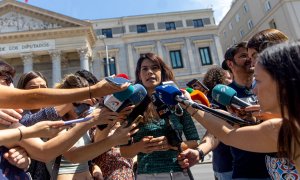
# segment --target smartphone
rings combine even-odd
[[[143,117],[144,116],[140,115],[138,116],[137,116],[133,122],[131,124],[135,123],[136,124],[138,125],[141,121],[143,118]]]
[[[78,123],[87,121],[92,119],[93,118],[95,117],[91,116],[89,117],[82,118],[71,120],[66,121],[65,120],[64,125],[68,125]]]
[[[208,92],[209,90],[205,85],[198,80],[196,79],[192,79],[194,80],[189,81],[186,85],[191,88],[199,90],[203,92]]]
[[[121,77],[114,77],[108,76],[110,77],[105,77],[105,80],[109,82],[114,84],[115,85],[120,86],[127,82],[131,82],[129,80]]]
[[[78,117],[81,117],[85,112],[89,110],[91,106],[88,104],[82,103],[80,104],[72,104],[76,107],[75,108],[74,110]]]

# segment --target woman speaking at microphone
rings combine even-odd
[[[170,131],[169,120],[173,125],[174,127],[185,135],[187,141],[181,144],[189,147],[190,148],[195,148],[198,146],[197,142],[199,138],[196,128],[189,114],[184,111],[183,116],[179,117],[173,114],[166,118],[160,118],[150,98],[156,87],[165,81],[174,81],[174,76],[171,70],[163,61],[160,57],[152,53],[148,53],[138,59],[135,75],[136,75],[136,83],[142,84],[146,89],[148,95],[140,105],[133,110],[133,116],[143,115],[144,117],[143,121],[138,126],[139,130],[133,137],[132,143],[126,146],[122,146],[120,150],[123,157],[131,158],[137,155],[137,180],[152,179],[179,179],[177,180],[189,179],[189,177],[180,167],[177,161],[178,152],[177,147],[172,146],[167,139]],[[177,137],[170,137],[168,138],[173,140]]]
[[[298,171],[300,166],[300,140],[299,136],[300,132],[299,128],[300,122],[299,110],[300,104],[299,86],[300,82],[300,43],[294,44],[281,44],[268,48],[259,55],[255,69],[255,78],[257,83],[254,91],[258,98],[262,112],[268,112],[278,116],[267,120],[257,125],[237,128],[230,125],[224,121],[210,114],[204,112],[200,110],[196,110],[191,107],[187,107],[187,111],[193,115],[193,117],[219,139],[226,144],[246,150],[256,152],[277,152],[279,158],[281,156],[283,161],[287,161],[285,166],[278,165],[275,160],[266,155],[266,165],[272,178],[275,179],[300,179],[299,175],[292,165],[295,161]],[[282,175],[282,167],[286,171]]]

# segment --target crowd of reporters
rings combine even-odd
[[[298,112],[300,99],[297,92],[300,78],[300,45],[296,43],[288,43],[288,39],[280,30],[268,29],[255,34],[248,42],[242,42],[234,45],[225,52],[223,66],[211,68],[205,75],[202,83],[196,79],[191,80],[185,89],[178,89],[173,72],[160,57],[152,53],[147,53],[140,57],[137,63],[133,84],[125,75],[109,77],[99,81],[89,72],[84,70],[68,75],[53,89],[49,88],[45,77],[40,72],[29,72],[22,75],[16,88],[12,87],[12,80],[15,74],[14,68],[5,62],[0,61],[0,107],[6,109],[0,109],[1,135],[1,157],[0,170],[5,179],[125,179],[195,179],[189,168],[203,160],[206,154],[213,151],[213,169],[215,178],[219,180],[228,179],[299,179],[300,155],[299,125],[300,119]],[[201,140],[199,136],[193,119],[206,128],[207,132]]]

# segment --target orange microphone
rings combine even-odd
[[[205,94],[202,92],[198,90],[194,90],[191,88],[186,88],[186,91],[190,93],[191,98],[193,101],[197,101],[196,100],[201,102],[204,105],[208,107],[210,107],[211,106],[209,101]]]

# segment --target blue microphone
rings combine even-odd
[[[158,97],[165,103],[169,105],[177,105],[178,103],[178,101],[176,99],[177,96],[182,96],[182,92],[173,86],[169,85],[163,85],[156,87],[156,93],[158,93]]]
[[[174,105],[179,102],[192,107],[196,109],[200,109],[201,110],[209,113],[215,116],[225,120],[231,122],[235,124],[244,125],[251,125],[255,124],[255,122],[249,121],[244,120],[238,117],[235,117],[210,108],[204,105],[200,104],[197,103],[182,96],[182,94],[180,90],[175,88],[175,87],[167,85],[164,85],[156,87],[156,92],[157,92],[160,99],[165,103],[169,105]]]
[[[233,104],[243,108],[250,106],[251,104],[248,103],[237,97],[237,92],[232,88],[228,86],[220,84],[219,84],[215,86],[212,91],[212,96],[214,100],[223,105],[226,106]]]

